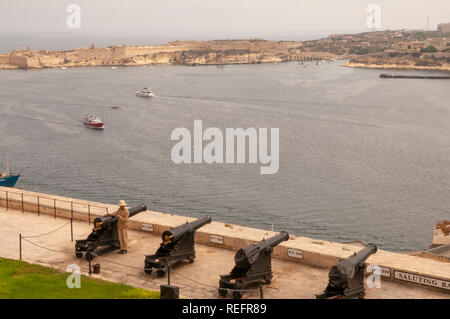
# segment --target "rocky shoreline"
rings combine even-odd
[[[344,64],[341,66],[357,68],[380,69],[388,69],[411,70],[418,70],[439,71],[445,71],[450,72],[450,65],[436,66],[420,66],[412,65],[390,64],[371,64],[352,62],[348,62]]]
[[[246,64],[271,63],[289,61],[306,61],[335,59],[337,55],[326,52],[302,52],[299,48],[303,43],[295,41],[268,41],[260,39],[251,39],[249,40],[224,40],[202,41],[176,41],[161,45],[133,46],[112,46],[105,48],[96,48],[94,44],[89,48],[81,48],[64,51],[49,51],[45,50],[33,51],[29,48],[25,50],[15,50],[9,54],[0,55],[0,68],[6,69],[15,68],[29,69],[79,67],[92,66],[140,66],[158,64],[207,65]]]
[[[80,48],[63,51],[59,50],[53,51],[44,50],[32,51],[29,47],[25,50],[15,50],[8,54],[0,54],[0,69],[22,68],[26,69],[79,67],[92,66],[139,66],[159,64],[205,65],[252,64],[294,61],[312,61],[346,59],[350,61],[344,66],[366,68],[450,71],[450,32],[410,30],[388,30],[355,34],[331,35],[322,39],[307,41],[272,41],[261,39],[222,40],[200,41],[173,41],[166,44],[135,46],[113,45],[106,48],[96,48],[94,43],[90,48]]]

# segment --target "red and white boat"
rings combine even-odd
[[[84,120],[84,125],[91,128],[99,129],[103,129],[104,127],[104,123],[94,114],[89,114],[85,116],[83,122]]]

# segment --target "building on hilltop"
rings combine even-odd
[[[438,25],[438,31],[441,32],[450,32],[450,22],[448,23],[442,23]]]

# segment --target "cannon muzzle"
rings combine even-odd
[[[175,242],[182,238],[185,233],[189,231],[194,231],[207,224],[211,223],[211,219],[212,220],[210,216],[206,216],[202,218],[188,223],[186,223],[181,225],[165,231],[162,234],[162,238],[163,242],[166,242],[169,238],[171,242]]]
[[[140,205],[129,208],[129,218],[133,217],[133,216],[137,215],[137,214],[147,210],[147,208],[145,204],[140,204]]]
[[[282,242],[289,240],[289,235],[286,231],[282,231],[277,235],[272,237],[250,245],[243,248],[239,249],[235,256],[235,264],[240,268],[249,268],[257,259],[262,252],[267,249],[271,249]]]

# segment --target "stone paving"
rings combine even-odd
[[[19,233],[25,236],[22,246],[22,256],[25,261],[52,267],[64,272],[69,264],[78,264],[83,274],[88,275],[88,262],[84,259],[77,259],[74,254],[75,239],[85,239],[93,227],[86,222],[74,221],[73,226],[74,242],[71,242],[70,225],[67,219],[59,218],[55,219],[50,216],[12,210],[7,211],[0,207],[0,231],[2,242],[0,246],[0,257],[19,259]],[[91,276],[110,281],[123,283],[136,287],[159,291],[159,285],[167,283],[167,276],[161,279],[154,274],[150,276],[144,274],[144,256],[155,252],[160,243],[160,237],[149,233],[134,231],[129,231],[129,255],[119,255],[115,252],[96,258],[93,263],[101,263],[101,274]],[[176,267],[171,274],[171,284],[179,286],[181,296],[187,298],[220,298],[217,291],[219,275],[228,273],[234,265],[234,251],[198,244],[196,246],[197,258],[193,264],[184,263]],[[328,283],[328,269],[318,268],[274,258],[272,265],[274,276],[271,284],[264,287],[264,298],[315,298],[315,294],[321,293]],[[413,285],[383,281],[380,289],[366,289],[367,298],[449,298],[450,294],[436,290],[427,289]],[[259,291],[245,294],[244,298],[259,298]],[[47,233],[47,235],[38,237],[28,237]],[[49,248],[50,250],[42,248],[35,245]],[[32,241],[34,245],[25,240]]]

